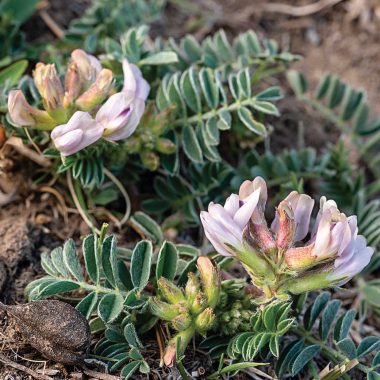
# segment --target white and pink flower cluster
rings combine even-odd
[[[123,60],[124,85],[120,92],[114,94],[114,80],[112,71],[102,67],[98,59],[86,53],[82,50],[78,49],[71,53],[71,60],[66,73],[64,86],[62,84],[54,65],[38,63],[33,74],[35,84],[41,95],[43,103],[44,110],[37,109],[28,104],[21,90],[15,90],[10,92],[8,100],[8,107],[11,120],[14,125],[21,127],[33,127],[46,130],[52,130],[51,136],[56,147],[63,156],[69,156],[81,150],[102,138],[112,141],[128,138],[136,129],[144,112],[146,99],[151,88],[136,65],[129,64],[127,60]]]
[[[277,206],[275,218],[269,228],[264,215],[267,198],[267,187],[265,182],[260,176],[251,181],[246,181],[240,186],[239,195],[233,193],[223,205],[211,203],[207,211],[201,212],[201,219],[206,235],[218,253],[225,256],[234,256],[242,262],[252,276],[256,285],[269,288],[273,295],[283,290],[297,293],[333,285],[342,285],[364,269],[369,263],[374,250],[367,246],[365,238],[358,234],[357,220],[356,216],[347,216],[338,210],[336,202],[321,197],[320,206],[313,228],[309,228],[314,202],[310,196],[293,191]],[[308,241],[304,241],[308,235]]]

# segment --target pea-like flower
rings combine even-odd
[[[269,299],[274,297],[285,298],[287,292],[298,294],[307,291],[334,285],[342,285],[362,270],[369,263],[374,249],[367,247],[365,237],[358,235],[356,215],[348,217],[339,210],[335,202],[322,197],[320,203],[320,208],[308,241],[304,241],[310,231],[310,223],[314,202],[310,196],[293,191],[277,207],[275,217],[269,229],[265,217],[265,206],[267,199],[267,190],[265,182],[262,178],[258,177],[251,181],[247,181],[242,184],[238,196],[233,194],[228,198],[224,207],[211,203],[207,212],[200,213],[206,235],[218,253],[225,255],[233,255],[241,262],[250,274],[255,285],[263,291],[264,298]]]
[[[57,126],[51,133],[51,137],[56,147],[61,153],[64,156],[68,156],[77,152],[94,143],[101,138],[104,129],[93,119],[89,113],[80,111],[77,111],[70,119],[67,124]]]
[[[122,91],[111,96],[98,111],[96,115],[96,119],[98,123],[102,124],[104,128],[104,132],[103,136],[108,140],[115,141],[127,138],[135,131],[145,110],[145,102],[148,96],[150,90],[150,86],[142,76],[141,72],[135,65],[131,64],[126,60],[123,61],[124,83]]]
[[[51,129],[55,122],[52,118],[46,111],[40,110],[30,105],[25,98],[25,97],[21,90],[13,90],[9,92],[8,101],[8,109],[11,121],[15,126],[20,127],[33,127],[41,129]]]
[[[202,211],[200,216],[204,229],[206,235],[215,248],[221,255],[228,256],[234,255],[243,248],[243,233],[258,203],[260,195],[260,189],[257,189],[245,198],[241,198],[236,194],[232,194],[226,201],[224,206],[219,204],[209,203],[208,212]]]

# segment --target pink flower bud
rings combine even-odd
[[[127,138],[135,131],[145,110],[145,102],[149,92],[150,88],[148,84],[142,76],[141,71],[134,65],[128,63],[125,59],[123,62],[124,78],[124,85],[122,91],[111,96],[100,109],[96,116],[96,120],[104,126],[104,135],[108,140],[115,141]]]
[[[81,79],[84,83],[90,84],[94,82],[102,68],[101,64],[98,59],[91,55],[87,54],[84,50],[80,49],[76,49],[71,53],[71,57],[72,61],[78,69],[79,75]]]
[[[57,126],[52,132],[51,136],[57,149],[60,151],[63,156],[69,156],[81,150],[94,143],[101,138],[104,129],[92,118],[90,114],[80,111],[76,111],[70,119],[67,124]]]
[[[38,63],[33,73],[34,81],[42,97],[45,108],[48,112],[59,108],[62,104],[64,93],[63,87],[58,75],[54,64],[48,64]]]
[[[114,84],[112,71],[108,69],[102,69],[98,75],[95,82],[77,99],[75,103],[77,107],[81,110],[86,111],[90,111],[103,102],[109,94]]]
[[[11,120],[14,125],[18,127],[33,127],[41,129],[52,129],[55,124],[55,122],[49,115],[46,111],[43,111],[31,106],[26,100],[24,95],[21,90],[13,90],[9,92],[8,101],[8,109]]]
[[[290,204],[285,200],[279,204],[277,209],[277,213],[279,224],[277,233],[276,244],[279,249],[284,250],[288,249],[292,245],[294,238],[296,227],[296,223],[294,218],[294,214]]]
[[[78,97],[82,89],[83,82],[81,79],[77,65],[75,63],[71,63],[68,67],[65,78],[65,93],[63,103],[64,107],[68,108],[72,105],[73,101]]]
[[[207,298],[208,304],[210,307],[214,308],[219,301],[221,283],[220,276],[219,268],[207,257],[199,257],[197,261],[197,266],[200,273],[201,281],[203,286],[203,290]]]

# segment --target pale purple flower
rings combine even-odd
[[[369,263],[374,252],[374,250],[372,247],[368,247],[366,240],[363,236],[359,235],[356,238],[351,240],[351,241],[344,251],[336,258],[334,262],[334,266],[332,271],[327,277],[330,281],[336,283],[336,281],[340,281],[336,285],[340,286],[344,284],[357,274],[361,272]]]
[[[260,189],[256,189],[247,197],[243,199],[236,194],[232,194],[226,201],[224,207],[219,204],[209,203],[208,212],[202,210],[200,217],[207,237],[219,254],[226,256],[230,256],[234,254],[243,247],[243,232],[247,226],[258,203],[260,195]]]
[[[94,120],[88,112],[76,111],[70,119],[67,124],[60,125],[54,128],[51,134],[51,137],[56,147],[61,153],[64,156],[68,156],[77,152],[94,143],[101,138],[103,131],[103,127]]]
[[[145,102],[148,96],[150,90],[150,86],[142,76],[141,72],[134,64],[129,64],[127,60],[123,60],[124,84],[122,91],[111,96],[103,105],[96,114],[96,121],[103,125],[104,131],[103,136],[109,140],[115,141],[127,138],[135,131],[145,110]]]

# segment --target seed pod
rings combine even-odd
[[[21,333],[27,342],[47,358],[63,364],[71,365],[76,364],[81,364],[88,354],[91,342],[91,335],[89,326],[87,321],[77,310],[67,303],[55,300],[43,300],[20,305],[7,306],[0,303],[0,309],[5,310],[9,316],[13,317]]]

